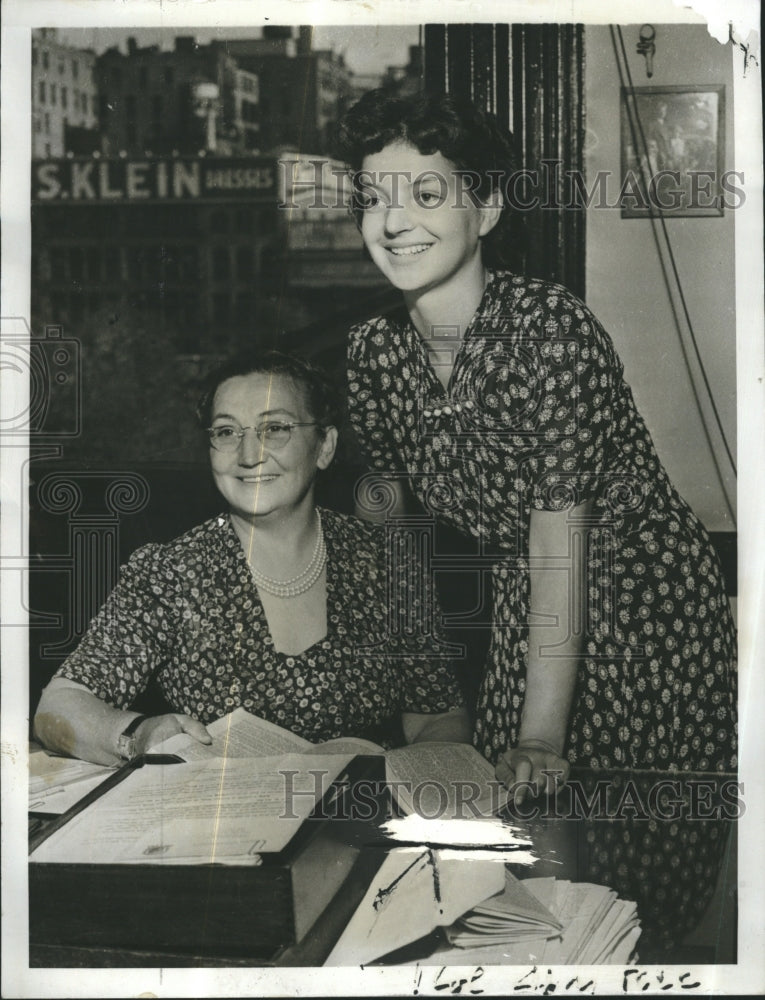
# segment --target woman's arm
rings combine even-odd
[[[118,750],[118,739],[130,722],[138,713],[119,709],[107,704],[82,685],[64,678],[55,677],[43,692],[34,720],[34,736],[46,748],[55,752],[102,764],[111,765],[123,762]],[[211,738],[201,723],[183,714],[168,714],[145,719],[134,733],[137,753],[143,753],[156,744],[183,731],[204,744],[211,744]]]
[[[404,736],[408,744],[431,741],[452,742],[464,742],[469,743],[471,739],[471,729],[469,717],[466,709],[462,707],[445,713],[431,714],[406,712],[402,713],[402,720]]]
[[[549,793],[554,787],[554,778],[541,772],[545,770],[561,772],[561,780],[568,778],[569,765],[561,756],[566,742],[568,723],[581,650],[586,596],[586,532],[583,525],[591,505],[587,503],[565,511],[531,510],[529,547],[530,567],[529,646],[524,705],[518,746],[507,751],[497,764],[496,776],[507,784],[530,781],[538,792],[546,788]],[[524,789],[519,789],[517,801],[524,798]]]

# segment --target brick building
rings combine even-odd
[[[255,151],[259,145],[258,120],[259,82],[256,76],[240,66],[217,42],[200,46],[191,35],[175,37],[175,48],[167,52],[157,46],[138,46],[134,38],[128,38],[127,53],[112,47],[97,58],[97,84],[100,97],[101,151],[111,157],[123,153],[131,156],[144,154],[195,153],[204,149],[225,155]]]
[[[93,51],[72,47],[61,42],[55,29],[42,29],[32,32],[32,158],[62,156],[68,151],[84,151],[94,148],[98,140],[98,89],[95,70],[97,57]]]

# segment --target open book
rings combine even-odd
[[[205,745],[182,733],[151,749],[143,766],[130,769],[123,781],[115,771],[103,791],[32,852],[31,860],[38,862],[192,864],[260,864],[262,854],[283,851],[331,786],[357,755],[383,754],[381,747],[360,739],[339,739],[316,745],[241,709],[208,726],[214,743]],[[488,814],[499,801],[491,767],[470,745],[425,743],[386,753],[386,778],[392,782],[403,812],[419,811],[428,818]]]
[[[507,790],[495,778],[492,766],[471,745],[460,743],[424,742],[388,751],[369,741],[352,737],[335,739],[319,744],[313,744],[289,731],[239,708],[206,727],[214,740],[209,747],[184,734],[177,734],[150,752],[173,753],[188,761],[217,758],[231,759],[273,756],[281,754],[318,755],[384,755],[387,781],[394,798],[403,814],[416,813],[429,819],[454,818],[466,819],[494,815],[507,801]]]

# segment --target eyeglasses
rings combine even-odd
[[[253,429],[262,445],[267,445],[270,449],[277,450],[286,446],[290,439],[293,428],[298,427],[319,426],[318,422],[292,422],[288,423],[270,421],[256,426],[243,427],[237,424],[223,424],[212,427],[206,429],[212,446],[217,450],[224,452],[231,452],[236,451],[244,436],[246,430]]]

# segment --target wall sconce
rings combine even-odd
[[[639,36],[639,41],[636,48],[637,54],[645,56],[646,62],[646,67],[647,77],[651,78],[653,74],[653,59],[656,49],[655,42],[656,32],[654,27],[649,24],[643,24],[640,29]]]

